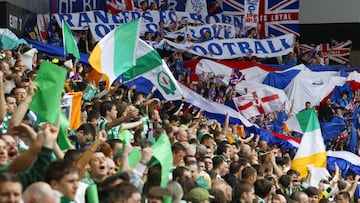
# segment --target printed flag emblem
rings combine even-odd
[[[161,87],[166,94],[170,94],[174,95],[175,93],[176,88],[175,85],[170,78],[168,74],[162,71],[158,73],[158,78],[157,76],[159,86]]]

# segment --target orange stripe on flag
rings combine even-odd
[[[81,108],[82,92],[73,92],[75,93],[70,93],[68,94],[72,96],[72,104],[69,121],[70,124],[69,128],[72,130],[76,130],[81,124]]]
[[[326,167],[326,152],[319,152],[321,153],[312,154],[311,156],[299,158],[293,160],[291,165],[291,169],[294,169],[300,172],[300,176],[301,178],[306,177],[308,173],[307,168],[309,164],[313,164],[315,166],[313,167],[324,168]]]

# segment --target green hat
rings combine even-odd
[[[211,199],[215,199],[213,198],[215,197],[209,194],[208,190],[204,189],[200,187],[198,187],[193,189],[189,192],[188,196],[190,199],[198,202]]]

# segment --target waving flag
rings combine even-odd
[[[245,26],[250,27],[256,27],[258,26],[259,16],[259,7],[260,1],[258,0],[245,0],[244,4],[245,6]]]
[[[207,5],[206,0],[187,0],[186,2],[185,11],[191,13],[195,13],[200,14],[205,16],[208,15]]]
[[[127,71],[131,69],[135,66],[136,62],[135,54],[136,54],[139,35],[139,31],[140,21],[135,19],[134,21],[124,24],[120,26],[113,30],[109,33],[101,40],[100,40],[91,53],[89,58],[89,62],[93,68],[95,70],[103,76],[106,81],[107,88],[109,88],[112,82],[119,76]]]
[[[307,169],[308,165],[313,164],[315,168],[326,168],[326,152],[324,142],[321,133],[320,125],[314,108],[311,109],[303,111],[289,118],[285,123],[288,129],[298,132],[303,133],[302,139],[298,150],[292,162],[291,168],[296,170],[300,172],[300,177],[304,177],[308,174]]]
[[[351,172],[355,174],[360,175],[360,157],[359,157],[355,154],[348,151],[328,151],[326,152],[327,158],[327,167],[329,171],[333,171],[334,169],[335,163],[338,165],[340,170],[346,175],[347,172]]]
[[[259,32],[261,36],[278,36],[283,35],[289,33],[299,36],[299,0],[260,0],[259,11]],[[244,0],[223,0],[223,6],[224,14],[231,15],[244,16],[245,12]]]
[[[270,86],[264,85],[260,83],[256,83],[244,81],[235,86],[237,92],[241,92],[245,91],[245,94],[239,97],[233,99],[235,105],[240,113],[246,118],[254,117],[258,115],[272,112],[282,110],[285,102],[285,108],[289,110],[290,104],[284,91]]]
[[[333,40],[329,43],[323,43],[315,47],[311,45],[303,44],[300,45],[300,49],[306,51],[310,51],[312,52],[317,49],[323,53],[323,54],[329,58],[331,64],[345,64],[349,62],[349,59],[351,51],[351,47],[352,41],[350,40],[345,41],[340,43],[334,40]]]
[[[182,96],[182,91],[173,75],[166,64],[161,58],[157,51],[152,48],[152,47],[142,40],[138,38],[138,44],[137,51],[135,55],[136,59],[136,66],[132,69],[125,72],[123,76],[124,82],[129,81],[141,76],[151,81],[153,85],[155,85],[165,99],[170,101],[175,100],[181,100]]]
[[[70,54],[72,54],[75,58],[80,59],[80,53],[77,46],[76,42],[71,32],[71,30],[67,23],[64,21],[63,20],[62,27],[62,31],[64,48],[64,52]]]

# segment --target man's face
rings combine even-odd
[[[0,166],[4,166],[6,163],[7,165],[8,159],[7,145],[6,142],[4,140],[0,139]]]
[[[74,173],[66,174],[60,181],[55,183],[56,186],[53,188],[55,189],[62,193],[63,195],[71,200],[74,200],[78,186],[79,178],[79,176],[77,172]]]
[[[16,99],[13,97],[6,97],[7,112],[9,113],[13,113],[17,107]]]
[[[243,199],[245,199],[245,203],[252,203],[255,197],[255,195],[254,188],[252,188],[250,192],[245,192],[244,194],[245,198]]]
[[[117,114],[118,112],[115,105],[114,104],[109,112],[108,110],[108,114],[111,119],[116,119],[117,118]]]
[[[182,150],[178,152],[174,152],[173,155],[173,164],[174,166],[178,166],[182,164],[183,163],[183,159],[186,154],[186,152]]]
[[[107,176],[107,173],[108,169],[106,163],[106,159],[105,155],[101,152],[98,152],[94,153],[90,160],[90,168],[91,176],[94,178],[101,179]]]
[[[337,196],[339,197],[337,198],[339,203],[348,203],[349,202],[349,198],[348,200],[344,195],[341,194]]]
[[[18,104],[25,100],[25,99],[27,95],[27,93],[25,89],[23,88],[17,88],[14,93],[15,95],[16,101]]]
[[[2,138],[4,140],[7,145],[8,157],[11,159],[15,158],[18,154],[18,148],[17,143],[13,137],[9,135],[3,135]]]
[[[21,183],[17,182],[4,182],[0,183],[0,203],[18,203],[21,201],[22,187]]]

